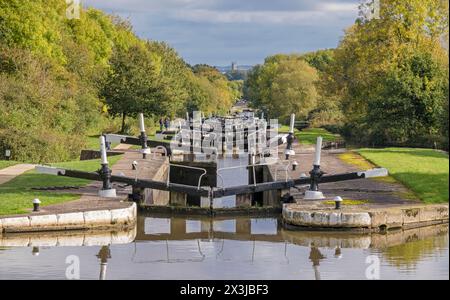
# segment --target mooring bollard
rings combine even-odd
[[[296,171],[298,165],[299,165],[297,161],[294,161],[292,164],[292,171]]]
[[[112,198],[116,197],[116,190],[112,189],[111,178],[111,173],[112,173],[109,167],[109,163],[108,162],[106,148],[105,139],[104,135],[100,137],[101,161],[102,159],[101,164],[102,166],[99,173],[102,179],[103,183],[102,189],[98,192],[100,197]]]
[[[341,207],[343,200],[340,196],[338,196],[334,198],[335,204],[335,209],[337,210],[341,209]]]
[[[312,171],[310,171],[310,176],[311,180],[310,189],[305,192],[305,200],[320,200],[325,198],[322,192],[319,191],[319,184],[320,180],[324,173],[320,168],[321,160],[321,153],[323,138],[318,136],[315,153],[315,158]]]
[[[295,118],[295,114],[292,114],[291,117],[289,134],[287,138],[287,146],[285,151],[285,155],[287,161],[288,160],[291,155],[295,155],[295,151],[293,149],[293,144],[295,139],[294,134]]]
[[[146,159],[147,155],[151,154],[151,152],[147,145],[148,141],[148,138],[146,134],[144,119],[144,114],[142,113],[139,115],[140,119],[140,133],[141,131],[140,137],[141,145],[142,147],[141,152],[143,156],[143,159]]]
[[[137,161],[133,161],[132,166],[132,170],[137,170],[138,162]]]
[[[36,199],[33,200],[33,212],[39,212],[40,210],[40,206],[41,202],[40,200],[36,198]]]

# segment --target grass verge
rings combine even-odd
[[[357,151],[360,155],[375,165],[387,168],[391,176],[398,181],[402,183],[416,194],[424,203],[448,203],[449,199],[449,157],[447,153],[442,152],[429,149],[401,148],[387,148],[383,149],[361,149]]]
[[[311,145],[316,144],[317,138],[321,136],[322,137],[324,142],[334,142],[342,139],[340,135],[331,133],[328,131],[322,128],[309,128],[311,129],[306,129],[296,133],[296,136],[299,140],[301,144]]]
[[[0,186],[0,215],[10,215],[27,213],[32,206],[32,200],[37,197],[42,201],[42,206],[57,204],[79,199],[80,195],[76,194],[62,193],[56,193],[44,191],[36,191],[31,189],[42,187],[52,187],[69,186],[80,187],[88,185],[91,181],[80,179],[55,176],[42,174],[38,174],[33,170],[17,177],[14,179]],[[99,170],[100,160],[91,160],[87,161],[78,161],[58,163],[52,165],[68,169],[74,169],[84,171],[94,171]],[[122,156],[115,156],[108,158],[112,167]]]

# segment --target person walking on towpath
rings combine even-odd
[[[166,131],[169,129],[170,125],[170,118],[168,117],[167,116],[164,122],[164,124]]]
[[[162,133],[164,124],[163,118],[160,118],[159,120],[160,130]]]

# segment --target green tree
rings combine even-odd
[[[160,69],[160,58],[148,51],[145,45],[139,43],[127,49],[116,48],[110,61],[111,67],[111,71],[101,92],[108,106],[109,113],[113,116],[122,116],[122,123],[121,132],[125,132],[126,117],[131,116],[135,116],[141,112],[148,114],[153,114],[158,113],[158,101],[160,92],[157,86],[156,79]]]
[[[270,117],[281,118],[284,122],[289,119],[290,114],[295,113],[298,118],[306,119],[308,115],[316,106],[319,95],[316,88],[316,83],[319,77],[317,71],[312,67],[299,55],[276,55],[266,59],[264,65],[255,67],[250,73],[245,84],[244,97],[250,101],[252,107],[257,108],[263,111]]]
[[[161,66],[158,76],[158,82],[161,98],[159,101],[159,113],[166,115],[170,115],[173,117],[178,114],[179,115],[184,116],[186,103],[189,97],[188,86],[189,73],[193,73],[183,59],[179,56],[177,52],[167,44],[163,42],[158,42],[152,41],[147,43],[148,50],[161,58],[160,62]]]
[[[203,103],[199,102],[200,98],[197,99],[197,104],[203,111],[208,112],[225,113],[229,111],[231,107],[235,104],[237,95],[233,89],[232,85],[228,79],[215,68],[207,65],[197,65],[192,68],[194,73],[197,78],[197,87],[203,90],[200,94],[207,95]]]
[[[448,74],[434,61],[429,53],[416,55],[404,60],[401,65],[388,72],[382,83],[384,88],[378,96],[369,101],[367,119],[367,131],[372,143],[379,145],[405,143],[426,138],[424,143],[431,142],[443,142],[436,137],[440,134],[441,118],[443,114],[446,95],[446,85],[448,88]],[[430,143],[428,147],[434,147]]]
[[[439,0],[408,1],[394,0],[381,0],[380,19],[371,18],[364,14],[364,5],[361,10],[361,16],[352,27],[348,29],[345,36],[334,53],[334,61],[322,77],[321,90],[328,99],[337,99],[345,117],[344,135],[357,142],[370,143],[385,141],[403,141],[408,144],[420,134],[423,138],[425,134],[421,128],[429,128],[426,135],[436,131],[435,122],[442,114],[444,103],[441,97],[442,89],[432,85],[441,85],[442,76],[448,69],[448,54],[441,45],[441,37],[448,34],[448,2]],[[392,119],[379,117],[378,134],[367,135],[367,130],[373,129],[374,111],[387,115],[392,104],[402,107],[403,111],[412,111],[412,102],[414,107],[413,111],[422,115],[409,118],[396,118]],[[423,104],[427,109],[417,109]],[[422,70],[413,72],[420,65]],[[430,68],[437,71],[427,72]],[[425,67],[424,62],[431,64]],[[394,87],[395,83],[401,86]],[[385,126],[381,125],[384,119]],[[433,111],[427,111],[432,107]],[[422,85],[422,89],[417,87]]]
[[[334,59],[334,49],[326,49],[324,50],[320,50],[302,55],[303,59],[307,62],[313,67],[320,72],[324,72],[327,71],[331,64],[333,63]]]

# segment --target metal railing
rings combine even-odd
[[[219,168],[217,170],[217,175],[221,180],[221,186],[216,186],[219,188],[225,188],[223,176],[219,173],[223,171],[232,170],[246,168],[252,168],[253,180],[253,185],[255,186],[257,185],[256,174],[256,167],[265,166],[270,166],[276,164],[277,162],[273,163],[265,162],[264,163],[252,164],[236,166],[231,167]],[[289,161],[287,166],[282,166],[285,167],[286,177],[286,183],[288,180],[288,178],[291,178],[289,174],[288,173],[289,166],[291,165],[291,162]],[[274,181],[276,181],[277,173],[279,169],[279,167],[277,167]],[[262,159],[263,155],[264,154],[254,155],[256,156],[260,156]]]
[[[199,191],[201,188],[201,181],[206,174],[207,176],[207,170],[203,168],[194,167],[190,166],[181,165],[169,163],[168,173],[167,180],[167,186],[171,185],[170,184],[170,171],[172,166],[174,167],[178,167],[188,169],[203,171],[203,172],[199,178],[198,184],[197,187]]]

